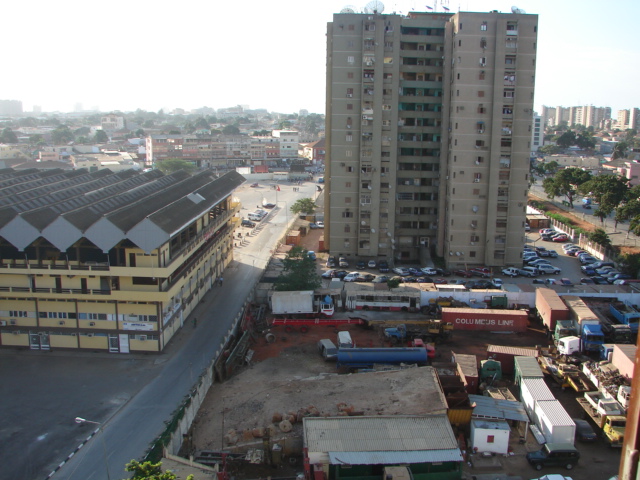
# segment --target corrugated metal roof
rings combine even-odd
[[[469,402],[474,405],[473,416],[481,418],[490,418],[520,421],[528,421],[529,419],[522,403],[514,401],[493,398],[486,396],[469,394]]]
[[[415,452],[449,450],[459,450],[447,415],[429,415],[425,416],[396,416],[304,418],[304,433],[305,445],[310,452]]]
[[[614,346],[614,350],[617,349],[619,350],[633,362],[635,362],[637,347],[636,345],[617,344],[615,345]]]
[[[473,312],[480,313],[486,316],[495,315],[499,317],[507,314],[517,316],[523,316],[528,317],[528,312],[521,310],[515,310],[493,309],[484,309],[480,310],[471,308],[454,308],[446,307],[442,310],[452,313],[462,313]]]
[[[459,449],[455,450],[438,450],[418,451],[396,452],[385,451],[373,452],[329,452],[329,456],[331,464],[354,465],[375,465],[433,463],[438,462],[459,462],[463,461],[462,455]]]
[[[515,368],[516,372],[519,372],[520,377],[524,378],[531,377],[538,378],[542,378],[544,375],[536,358],[527,356],[516,356],[514,359]]]
[[[487,353],[496,353],[507,354],[516,356],[520,356],[537,357],[538,353],[536,349],[531,349],[522,347],[518,347],[495,345],[489,345],[487,348]]]
[[[536,410],[543,412],[546,417],[556,426],[575,426],[575,424],[560,402],[555,399],[553,400],[536,400]]]
[[[521,383],[521,388],[526,388],[529,392],[534,400],[554,400],[555,398],[549,389],[545,382],[543,378],[524,378]]]
[[[463,354],[456,353],[452,351],[452,355],[454,360],[459,366],[464,375],[470,377],[478,377],[478,369],[477,358],[475,355]]]

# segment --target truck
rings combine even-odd
[[[319,314],[325,316],[332,316],[334,313],[334,302],[330,295],[316,295],[314,291],[309,290],[307,291],[277,291],[272,294],[270,298],[272,314],[282,316],[299,316]]]
[[[623,407],[615,400],[607,398],[599,392],[585,392],[583,398],[576,399],[587,415],[603,433],[606,442],[613,447],[622,447],[626,425],[626,418],[623,414]]]
[[[427,366],[428,358],[427,350],[425,348],[413,347],[405,347],[403,348],[342,348],[338,350],[337,359],[337,368],[345,367],[351,369],[372,369],[376,365],[387,365],[416,364],[419,366]]]
[[[589,379],[577,366],[568,364],[558,364],[555,375],[557,376],[556,380],[560,384],[562,389],[571,388],[579,393],[592,391],[596,388]]]
[[[604,344],[604,334],[602,330],[600,317],[590,309],[580,297],[567,295],[563,297],[572,317],[576,322],[578,326],[578,333],[581,339],[580,347],[582,352],[599,353],[601,344]]]
[[[609,304],[610,314],[621,324],[629,326],[631,333],[637,337],[640,318],[640,311],[636,310],[633,306],[625,302],[619,301],[615,301]],[[618,341],[613,343],[619,343]]]
[[[557,320],[555,325],[555,329],[553,333],[554,344],[557,346],[560,339],[571,336],[578,336],[578,326],[575,320]]]
[[[544,326],[549,335],[553,334],[555,331],[557,321],[569,319],[569,309],[556,292],[548,288],[540,288],[536,290],[536,296],[535,303],[538,317],[542,320]]]
[[[396,344],[411,340],[418,339],[426,342],[435,341],[445,341],[450,339],[452,335],[453,329],[453,325],[437,320],[427,320],[418,324],[410,325],[410,329],[404,323],[389,327],[384,328],[383,333],[385,338],[389,340],[392,344]]]

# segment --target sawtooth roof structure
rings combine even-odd
[[[141,173],[131,170],[114,173],[107,169],[89,173],[83,169],[72,171],[53,170],[41,171],[33,169],[19,172],[3,168],[0,172],[0,236],[22,252],[41,236],[63,252],[84,237],[105,252],[126,237],[147,253],[157,248],[192,220],[221,201],[246,180],[236,172],[230,172],[217,179],[212,171],[205,171],[192,176],[182,170],[166,176],[157,170]]]

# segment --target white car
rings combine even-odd
[[[494,278],[492,282],[496,287],[501,288],[503,285],[503,280],[500,278]]]
[[[392,270],[396,275],[403,276],[409,276],[410,274],[409,270],[405,268],[401,267],[397,267]]]
[[[315,223],[318,228],[324,228],[324,223],[323,221],[319,221]]]
[[[356,272],[351,272],[346,275],[343,279],[344,282],[355,282],[358,277],[359,277],[360,273],[361,272],[354,271]]]
[[[518,276],[519,274],[519,270],[516,268],[509,267],[502,270],[502,273],[507,276],[514,277]]]
[[[429,276],[433,275],[437,275],[439,273],[433,268],[429,267],[425,267],[420,269],[422,273]]]

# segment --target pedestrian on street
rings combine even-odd
[[[220,277],[219,280],[219,285],[222,286],[223,284],[223,277]]]

